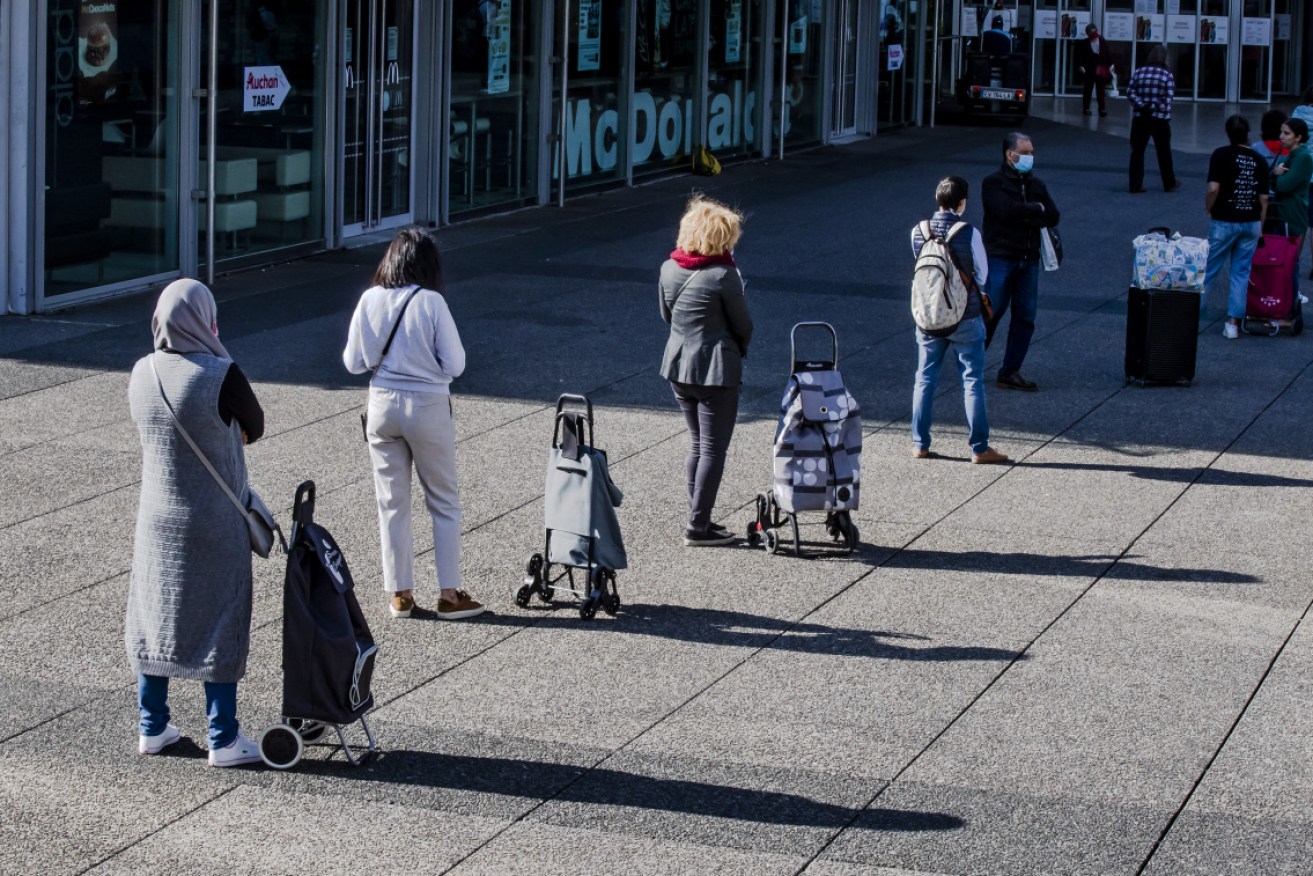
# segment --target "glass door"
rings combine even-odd
[[[764,7],[761,0],[712,0],[710,7],[707,111],[706,116],[707,146],[717,157],[725,157],[758,153],[761,148],[760,110],[766,103],[759,99],[757,92],[765,59],[763,29],[765,24]]]
[[[44,217],[42,307],[52,307],[102,293],[106,287],[129,287],[176,274],[180,265],[180,55],[181,11],[179,0],[131,3],[52,0],[45,5],[44,30],[45,105],[43,115],[44,182],[40,210]]]
[[[566,188],[575,190],[628,178],[626,147],[631,138],[628,111],[627,31],[625,24],[631,4],[615,0],[558,0],[553,31],[554,59],[552,193],[563,204]],[[638,12],[640,25],[634,36],[640,57],[645,50],[651,58],[674,58],[673,0],[636,0],[653,8],[650,17]],[[644,116],[654,117],[655,126],[650,129],[653,148],[673,153],[684,144],[684,119],[682,101],[664,101],[658,109],[653,96],[650,109],[644,104]],[[640,111],[635,100],[634,115]]]
[[[672,168],[687,169],[692,151],[698,140],[697,124],[701,114],[700,59],[698,44],[700,5],[697,0],[636,0],[636,56],[634,62],[634,79],[632,155],[635,176],[662,172]]]
[[[1239,100],[1245,102],[1269,102],[1271,94],[1273,53],[1272,45],[1275,32],[1272,0],[1249,0],[1243,4],[1240,26],[1239,69]]]
[[[1231,0],[1199,0],[1197,73],[1195,91],[1197,99],[1222,101],[1227,99],[1231,40]]]
[[[776,0],[780,15],[777,25],[781,39],[782,61],[777,68],[781,73],[775,105],[775,128],[782,155],[784,146],[810,145],[821,141],[823,126],[822,60],[826,3],[822,0]]]
[[[833,53],[832,98],[833,115],[831,127],[832,137],[844,137],[857,134],[856,112],[857,106],[857,58],[858,0],[836,0],[836,10]]]
[[[325,109],[326,79],[322,49],[326,40],[327,0],[307,0],[297,3],[257,0],[237,4],[207,0],[201,3],[200,123],[197,174],[199,253],[210,277],[218,261],[264,256],[269,252],[323,241]]]
[[[343,0],[343,59],[344,117],[342,198],[344,233],[349,236],[371,230],[404,225],[413,219],[412,128],[415,15],[414,0]]]

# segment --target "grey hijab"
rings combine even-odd
[[[231,357],[214,332],[217,322],[217,307],[211,291],[197,280],[180,279],[167,286],[160,296],[151,324],[155,349],[180,353],[208,353],[231,361]]]

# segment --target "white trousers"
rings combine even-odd
[[[432,523],[435,560],[439,588],[460,589],[460,548],[462,521],[457,484],[455,427],[450,397],[447,393],[414,392],[371,387],[369,393],[367,431],[379,513],[385,591],[393,592],[413,589],[414,549],[412,527],[411,474],[412,462],[421,482]]]

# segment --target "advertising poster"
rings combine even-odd
[[[1085,39],[1084,28],[1091,23],[1091,15],[1087,12],[1069,12],[1061,14],[1059,21],[1059,30],[1061,39]]]
[[[1104,24],[1102,35],[1105,39],[1114,42],[1129,42],[1134,40],[1135,18],[1134,13],[1116,12],[1106,12],[1104,18]]]
[[[730,0],[726,21],[725,50],[725,63],[738,63],[741,57],[742,25],[742,0]]]
[[[1168,14],[1166,18],[1166,42],[1176,44],[1194,44],[1197,30],[1196,15],[1174,15]]]
[[[806,54],[808,17],[808,10],[806,5],[800,2],[792,2],[790,6],[791,20],[788,29],[789,54]]]
[[[489,23],[487,93],[492,94],[502,94],[508,92],[510,85],[510,73],[509,69],[512,9],[513,0],[500,0],[496,14]]]
[[[1258,18],[1244,17],[1242,21],[1241,44],[1245,46],[1269,46],[1271,41],[1271,21],[1267,18]]]
[[[118,89],[118,24],[117,3],[110,0],[84,0],[79,5],[78,26],[78,101],[82,104],[101,104],[115,97]]]
[[[1035,37],[1042,39],[1053,39],[1057,37],[1058,29],[1058,12],[1049,10],[1036,10],[1035,17]]]
[[[1201,16],[1199,20],[1199,44],[1226,44],[1229,39],[1229,31],[1228,20],[1224,17]]]
[[[600,70],[601,0],[579,0],[578,36],[577,43],[578,60],[577,69],[582,72]]]
[[[1160,14],[1153,14],[1149,15],[1136,15],[1136,41],[1145,42],[1162,42],[1165,37],[1165,16]]]
[[[887,66],[887,70],[894,71],[901,69],[903,62],[903,48],[901,44],[892,44],[888,47]]]

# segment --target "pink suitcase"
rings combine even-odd
[[[1302,331],[1303,325],[1301,309],[1295,296],[1293,276],[1301,242],[1300,238],[1277,234],[1263,234],[1254,253],[1247,297],[1246,314],[1240,325],[1246,333],[1258,333],[1274,335],[1285,329],[1296,335]]]

